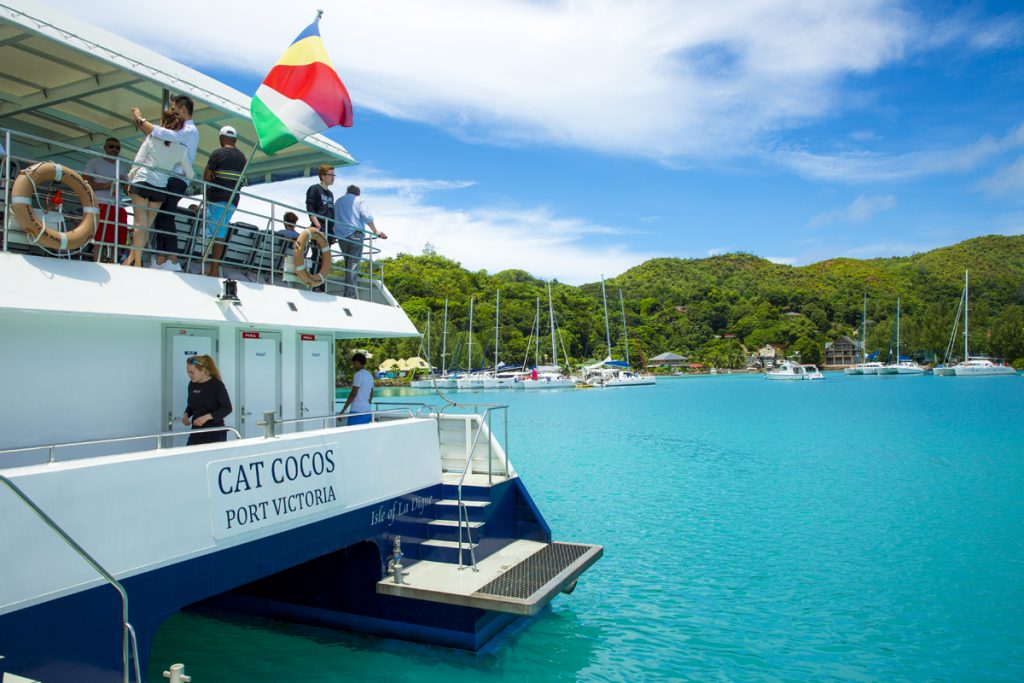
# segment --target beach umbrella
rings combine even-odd
[[[429,370],[430,367],[426,360],[418,356],[408,358],[404,361],[407,369],[412,370],[416,369]]]

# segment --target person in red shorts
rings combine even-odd
[[[94,238],[93,251],[94,261],[112,262],[116,244],[118,249],[127,245],[128,225],[128,217],[125,208],[114,204],[114,178],[117,172],[116,158],[120,157],[121,143],[117,138],[106,138],[103,149],[105,156],[91,158],[85,166],[83,177],[93,188],[99,205],[99,220]],[[126,165],[122,164],[121,181],[127,181]],[[127,185],[123,183],[120,197],[126,197],[128,192]]]

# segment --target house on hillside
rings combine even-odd
[[[762,368],[769,368],[773,367],[786,358],[784,348],[779,345],[767,344],[757,351],[757,365]]]
[[[841,335],[836,340],[826,343],[824,348],[825,356],[824,366],[837,368],[848,367],[860,362],[861,354],[861,341],[856,341],[845,335]]]
[[[670,352],[665,352],[649,359],[645,367],[648,368],[679,368],[684,366],[687,362],[689,358]]]

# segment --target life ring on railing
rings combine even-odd
[[[11,201],[13,213],[19,224],[31,238],[32,242],[45,248],[65,251],[81,247],[91,239],[96,231],[98,216],[97,200],[91,186],[76,172],[53,162],[48,161],[35,164],[21,171],[13,184]],[[33,196],[38,185],[50,182],[62,183],[75,192],[82,206],[83,219],[75,228],[67,232],[61,232],[48,227],[40,220],[32,208]]]
[[[301,282],[310,287],[323,285],[326,280],[324,273],[328,273],[331,266],[331,256],[328,240],[322,232],[306,228],[296,240],[293,255],[293,262],[295,273]],[[311,236],[320,250],[320,265],[319,272],[315,276],[309,273],[306,263],[306,254]]]

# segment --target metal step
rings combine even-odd
[[[476,572],[469,568],[459,569],[449,564],[421,560],[406,569],[403,584],[395,584],[392,576],[377,582],[377,593],[400,597],[483,609],[526,616],[535,614],[554,598],[560,591],[571,592],[579,576],[603,555],[603,546],[557,542],[548,544],[518,539],[478,563]]]

